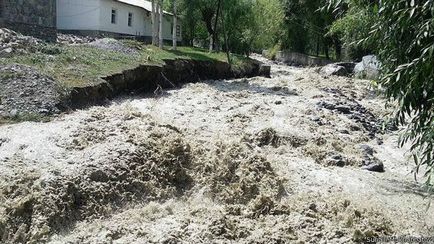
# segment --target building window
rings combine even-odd
[[[176,36],[179,37],[180,37],[181,34],[180,25],[177,25],[176,28]]]
[[[178,24],[176,27],[176,36],[179,37],[180,35],[180,27]],[[171,25],[171,35],[173,35],[173,29],[174,25],[172,23]]]
[[[133,13],[128,13],[128,26],[131,27],[132,26],[133,18]]]
[[[116,24],[117,18],[117,11],[116,9],[112,9],[111,14],[111,22],[112,24]]]

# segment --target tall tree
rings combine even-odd
[[[287,31],[287,35],[284,41],[282,42],[283,48],[302,53],[306,53],[308,48],[309,35],[307,22],[305,18],[307,14],[304,7],[304,2],[300,0],[284,0],[285,18],[286,25]]]
[[[222,4],[222,0],[217,0],[218,2],[217,7],[216,14],[214,22],[213,35],[213,39],[212,37],[213,43],[212,42],[213,49],[214,49],[218,51],[218,29],[217,31],[218,25],[218,21],[220,13],[221,6]]]
[[[164,15],[163,6],[163,0],[159,0],[158,4],[159,14],[159,29],[158,34],[159,32],[159,48],[162,49],[163,49],[163,41],[164,43],[163,34],[163,19]]]
[[[173,46],[173,50],[176,50],[177,48],[177,29],[178,31],[177,24],[178,26],[177,19],[177,1],[175,0],[173,0],[172,5],[173,3],[173,28],[172,32]]]
[[[256,25],[254,16],[252,0],[223,0],[225,6],[223,15],[227,36],[227,45],[230,51],[233,52],[243,54],[249,54],[254,39],[257,34],[255,31],[256,29]]]
[[[158,46],[158,20],[157,16],[158,10],[158,5],[157,1],[159,0],[152,0],[151,4],[152,4],[151,20],[152,22],[152,45]]]
[[[195,39],[201,39],[202,32],[201,20],[200,8],[198,8],[199,4],[198,0],[178,0],[177,16],[182,16],[182,37],[184,42],[192,47]]]
[[[214,45],[214,34],[213,21],[212,21],[215,15],[216,9],[213,5],[214,0],[210,1],[206,0],[201,2],[201,9],[202,19],[205,24],[207,30],[209,35],[209,49],[210,53],[213,49]]]
[[[230,54],[230,50],[228,44],[228,37],[226,29],[224,15],[222,14],[221,22],[222,24],[224,36],[225,48],[227,57],[227,61],[231,66],[232,62]],[[223,4],[222,11],[223,12],[226,4]]]
[[[284,27],[284,23],[285,15],[283,5],[281,0],[257,0],[253,6],[253,15],[255,19],[254,22],[256,25],[253,46],[254,49],[259,50],[272,48],[280,43],[285,34],[286,30]]]
[[[359,41],[366,38],[371,35],[371,28],[378,22],[379,16],[375,8],[378,8],[378,5],[375,5],[373,0],[347,0],[339,2],[335,0],[328,0],[328,4],[323,8],[333,12],[335,17],[330,29],[328,35],[337,38],[339,38],[343,45],[349,58],[359,60],[365,55],[374,53],[376,46],[376,41],[366,42],[361,42]]]

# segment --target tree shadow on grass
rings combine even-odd
[[[216,62],[217,61],[222,61],[218,59],[205,54],[207,52],[204,50],[197,51],[193,50],[167,50],[167,52],[171,53],[179,57],[186,57],[190,58],[194,60],[208,61],[212,61]]]
[[[197,48],[179,48],[181,49],[174,50],[170,49],[166,50],[168,52],[175,55],[180,58],[185,57],[195,60],[208,61],[220,62],[224,62],[227,63],[227,61],[226,54],[224,53],[219,52],[219,53],[214,52],[210,53],[207,49]],[[251,59],[242,55],[236,54],[231,53],[231,57],[233,62],[236,63],[241,63],[246,62]],[[221,57],[217,57],[217,55],[222,55]]]

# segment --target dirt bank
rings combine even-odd
[[[27,242],[72,243],[302,243],[347,243],[363,241],[367,237],[390,235],[428,235],[434,231],[434,209],[425,210],[429,200],[411,174],[412,164],[403,150],[396,147],[397,133],[392,127],[383,132],[383,119],[388,110],[366,81],[337,77],[324,78],[313,70],[272,65],[272,79],[260,77],[186,84],[180,89],[164,91],[156,96],[117,99],[107,107],[95,107],[62,116],[49,123],[23,123],[0,127],[0,241],[7,243]],[[384,173],[367,171],[361,167],[380,163],[384,165]]]
[[[150,93],[159,94],[162,89],[178,88],[186,83],[194,83],[206,80],[225,79],[260,76],[269,77],[270,73],[269,67],[253,59],[245,59],[241,65],[237,66],[232,66],[225,62],[215,60],[211,61],[188,59],[165,59],[163,65],[142,65],[114,74],[102,78],[103,82],[96,84],[92,84],[85,86],[72,88],[64,102],[71,108],[82,108],[88,105],[103,104],[109,99],[112,99],[122,94],[139,93]]]

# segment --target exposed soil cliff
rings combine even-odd
[[[165,65],[142,65],[132,69],[123,71],[122,73],[114,74],[103,78],[106,82],[94,85],[73,88],[69,96],[68,105],[75,108],[84,106],[90,104],[98,104],[121,94],[152,92],[158,92],[162,89],[175,88],[187,83],[193,83],[206,80],[225,79],[260,76],[269,77],[270,73],[269,68],[257,61],[253,60],[246,61],[242,67],[231,67],[228,63],[217,61],[208,61],[184,59],[176,59],[174,60],[165,60]]]

